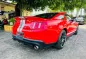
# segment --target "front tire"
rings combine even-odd
[[[79,34],[78,33],[78,28],[77,28],[74,34],[75,35]]]
[[[62,31],[57,42],[55,46],[56,48],[61,49],[64,47],[64,44],[66,40],[66,32],[67,31],[63,30]]]

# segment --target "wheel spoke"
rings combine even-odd
[[[66,31],[64,29],[61,33],[61,36],[60,36],[58,41],[56,45],[57,48],[62,49],[66,40]]]
[[[66,34],[63,33],[61,39],[61,46],[63,46],[65,42],[66,38]]]

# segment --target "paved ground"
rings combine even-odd
[[[74,35],[69,38],[66,43],[64,48],[62,50],[58,50],[54,48],[50,48],[40,51],[36,51],[32,49],[32,48],[17,42],[18,41],[13,41],[11,35],[11,33],[7,33],[7,32],[0,31],[0,59],[86,59],[86,25],[82,25],[79,27],[79,31],[78,35]]]

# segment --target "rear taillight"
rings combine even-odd
[[[46,29],[47,27],[47,23],[45,22],[32,22],[30,25],[30,29]]]

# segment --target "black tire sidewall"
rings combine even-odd
[[[79,34],[78,33],[78,26],[74,34],[75,35]]]
[[[66,32],[67,31],[63,30],[62,31],[57,42],[55,46],[56,48],[61,49],[65,46],[63,44],[63,47],[61,41],[62,43],[62,39],[61,38],[63,33],[65,33],[66,36]],[[66,39],[65,40],[66,42]],[[64,43],[65,43],[65,42],[64,41]]]

